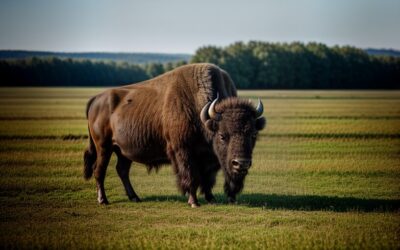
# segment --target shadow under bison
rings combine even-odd
[[[255,194],[243,194],[238,197],[238,205],[253,207],[259,207],[263,209],[282,209],[302,211],[323,211],[346,212],[350,211],[371,212],[387,212],[400,211],[400,199],[367,199],[351,197],[322,196],[314,195],[289,195],[267,194],[253,193]],[[174,201],[185,202],[187,197],[176,195],[161,195],[159,196],[152,196],[144,197],[143,201],[153,201],[168,202]],[[216,194],[217,204],[226,204],[227,202],[223,194]]]

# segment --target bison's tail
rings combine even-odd
[[[95,145],[92,137],[90,131],[89,127],[88,129],[89,137],[89,144],[87,148],[84,153],[84,167],[83,171],[84,177],[86,180],[90,179],[93,174],[94,165],[96,162],[97,155]],[[86,118],[88,118],[88,115],[90,107],[93,101],[94,101],[96,97],[92,97],[88,102],[86,108]]]
[[[93,174],[93,171],[94,165],[96,161],[97,156],[96,149],[94,144],[93,139],[90,133],[90,129],[89,132],[89,144],[87,148],[84,153],[84,171],[83,169],[84,178],[87,180],[89,180]]]

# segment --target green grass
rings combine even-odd
[[[0,95],[0,247],[5,248],[96,248],[203,249],[208,248],[241,249],[293,249],[324,248],[399,249],[400,242],[400,91],[241,91],[240,95],[246,98],[262,97],[268,121],[267,128],[262,132],[254,152],[254,162],[247,178],[243,193],[239,196],[237,205],[228,205],[222,189],[223,179],[220,172],[215,190],[218,201],[217,205],[208,205],[201,199],[202,207],[192,210],[186,203],[186,198],[179,195],[170,166],[166,166],[157,173],[148,174],[146,168],[137,163],[132,166],[131,177],[135,188],[143,203],[133,203],[128,201],[115,170],[115,156],[111,161],[106,180],[106,189],[111,205],[97,206],[94,180],[84,181],[82,175],[82,155],[87,143],[86,136],[85,106],[87,99],[102,89],[76,88],[2,88]]]

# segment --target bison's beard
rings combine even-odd
[[[236,195],[243,190],[244,182],[246,175],[244,175],[229,173],[225,171],[224,176],[225,174],[225,180],[224,189],[225,193],[228,197],[228,201],[231,203],[236,202]]]

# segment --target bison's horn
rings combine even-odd
[[[257,119],[261,117],[264,111],[263,104],[259,98],[258,100],[258,104],[256,108],[256,115]]]
[[[216,98],[211,104],[208,110],[208,114],[210,118],[216,120],[220,120],[220,115],[219,113],[215,111],[215,106],[219,99],[219,93],[217,93],[217,97]]]
[[[210,118],[208,114],[208,110],[211,104],[211,102],[208,102],[202,109],[200,115],[201,121],[204,123]]]

